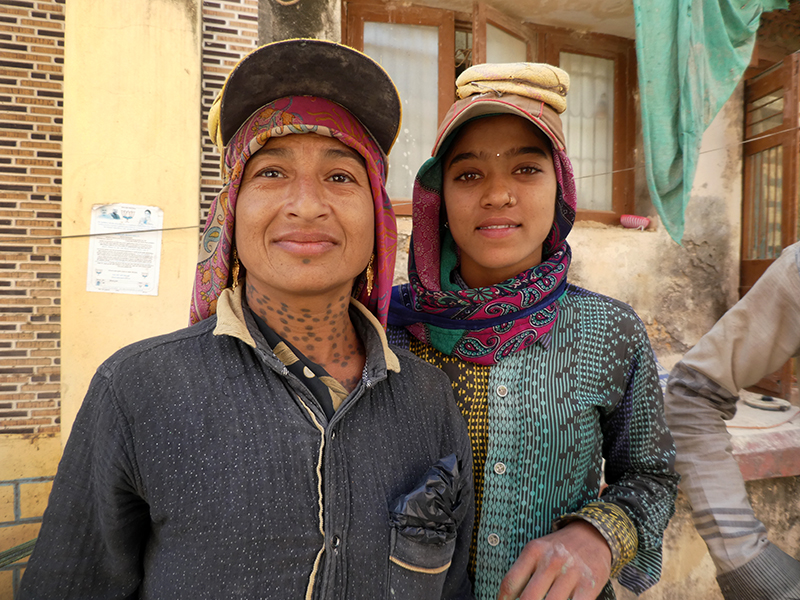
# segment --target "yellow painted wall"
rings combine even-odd
[[[197,253],[199,214],[201,107],[201,0],[102,0],[70,0],[66,7],[62,221],[63,225],[62,289],[62,436],[3,435],[0,439],[0,552],[36,537],[64,444],[96,367],[113,352],[132,341],[185,327]],[[86,292],[86,286],[91,206],[118,202],[159,206],[164,212],[165,231],[162,235],[159,294],[154,297]],[[21,568],[0,571],[0,600],[11,600],[20,580]]]
[[[201,0],[70,0],[66,5],[63,171],[63,234],[62,283],[62,440],[64,444],[96,367],[114,351],[134,341],[186,326],[198,242],[201,115]],[[185,228],[163,233],[159,293],[156,297],[87,292],[86,285],[91,206],[118,202],[160,206],[164,211],[164,229]]]
[[[38,534],[42,515],[44,511],[61,454],[61,445],[59,436],[29,435],[6,435],[0,436],[0,551],[4,551],[35,538]],[[0,571],[0,600],[10,600],[23,572],[21,567]]]

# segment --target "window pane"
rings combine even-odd
[[[527,60],[527,47],[525,42],[488,23],[487,24],[487,44],[486,42],[487,62],[491,63],[524,62]]]
[[[472,66],[473,36],[471,32],[457,29],[455,32],[455,40],[456,44],[455,51],[455,77],[457,78],[463,71]],[[453,90],[453,100],[457,99]]]
[[[775,259],[780,255],[782,248],[782,200],[783,146],[777,146],[754,154],[747,158],[751,175],[751,182],[748,190],[751,197],[750,212],[746,219],[750,226],[750,247],[744,249],[744,258],[752,260],[757,259]]]
[[[779,127],[783,124],[784,100],[784,89],[778,89],[748,104],[746,110],[747,136],[751,137],[759,135],[768,130]]]
[[[438,125],[438,27],[364,22],[364,52],[382,65],[392,78],[399,91],[403,110],[401,131],[391,153],[387,190],[391,199],[411,199],[414,177],[418,169],[430,155]]]
[[[566,111],[562,116],[565,133],[567,151],[574,168],[579,209],[607,211],[613,211],[612,195],[614,87],[614,64],[612,60],[561,52],[559,66],[570,74],[570,87]]]

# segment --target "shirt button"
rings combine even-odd
[[[489,533],[487,540],[490,546],[494,547],[498,545],[499,545],[500,541],[501,541],[499,535],[495,534],[496,533],[491,533],[490,535]]]
[[[502,475],[506,473],[506,466],[505,464],[501,462],[497,462],[494,466],[494,472],[499,475]]]
[[[332,548],[337,549],[340,545],[341,541],[339,537],[340,536],[334,536],[331,541],[331,544]]]
[[[496,392],[499,397],[504,397],[508,394],[508,390],[507,386],[501,384],[497,387]]]

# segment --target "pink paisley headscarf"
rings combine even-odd
[[[314,133],[335,138],[356,151],[364,158],[374,203],[375,239],[375,277],[370,295],[361,276],[354,286],[353,295],[373,313],[385,327],[386,323],[394,270],[397,239],[395,216],[385,188],[386,158],[372,137],[356,118],[340,105],[322,98],[303,96],[291,96],[274,101],[261,108],[248,119],[230,141],[225,151],[223,173],[225,184],[212,204],[202,236],[191,305],[190,323],[196,323],[215,314],[217,300],[223,290],[231,284],[230,271],[234,238],[235,207],[242,176],[248,159],[271,138],[294,134]]]
[[[572,167],[565,151],[552,148],[554,170],[558,185],[555,201],[555,217],[543,247],[543,259],[541,263],[499,283],[479,288],[466,288],[452,281],[452,273],[458,270],[460,250],[442,221],[443,159],[458,133],[456,129],[441,147],[438,154],[424,163],[416,176],[413,194],[413,231],[409,259],[409,283],[395,287],[389,320],[391,325],[406,327],[416,338],[448,355],[454,355],[466,361],[484,365],[493,365],[539,341],[546,342],[559,314],[559,300],[566,288],[571,251],[566,238],[574,223],[577,197]]]

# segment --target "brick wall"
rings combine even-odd
[[[0,5],[0,433],[56,433],[59,429],[60,239],[62,87],[63,81],[64,0],[43,1],[5,0]],[[258,0],[220,0],[203,2],[203,45],[202,118],[203,135],[200,208],[202,222],[220,186],[219,155],[206,133],[207,112],[228,73],[240,58],[258,45]]]
[[[207,134],[207,122],[208,110],[233,66],[246,54],[258,45],[258,0],[218,0],[203,2],[203,37],[202,60],[203,75],[202,86],[202,128],[201,205],[201,223],[204,224],[209,208],[221,185],[219,153]]]
[[[64,11],[64,0],[42,1],[3,0],[0,4],[0,433],[51,433],[59,430],[60,247],[61,209],[61,166]]]

